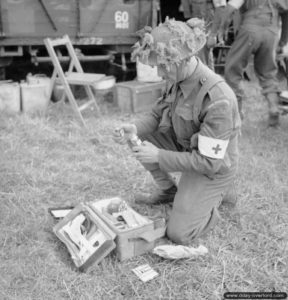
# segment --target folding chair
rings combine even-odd
[[[221,46],[217,46],[213,49],[214,61],[214,66],[216,73],[220,74],[224,74],[224,70],[226,61],[226,59],[229,49],[230,51],[230,46],[222,45]]]
[[[61,100],[64,100],[66,95],[75,112],[78,116],[82,122],[85,127],[86,125],[84,119],[81,112],[87,108],[91,105],[94,104],[97,114],[99,113],[99,107],[92,91],[91,86],[100,80],[105,78],[105,74],[84,73],[81,65],[70,40],[69,35],[64,35],[63,38],[60,38],[52,40],[49,38],[44,39],[44,42],[54,67],[51,82],[49,93],[49,100],[51,97],[54,86],[56,82],[60,82],[64,88],[64,92]],[[68,52],[70,59],[69,67],[67,72],[64,72],[57,55],[55,48],[65,46]],[[78,104],[71,89],[70,85],[78,85],[83,86],[88,97],[88,101],[87,101],[79,107]]]

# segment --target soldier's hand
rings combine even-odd
[[[225,40],[227,40],[227,38],[228,32],[224,32],[224,33],[221,31],[220,30],[217,36],[218,41],[218,45],[225,45]]]
[[[279,44],[277,47],[277,54],[281,54],[280,55],[288,57],[288,41],[286,44],[280,43]]]
[[[137,135],[137,127],[133,124],[124,124],[116,128],[115,129],[113,132],[112,137],[114,141],[118,143],[123,145],[124,144],[129,140],[129,137],[134,134]]]
[[[159,148],[158,148],[154,145],[151,143],[147,141],[144,141],[141,146],[136,146],[132,148],[133,151],[136,158],[142,163],[158,163],[159,161],[158,157],[159,153]]]
[[[214,48],[217,43],[217,39],[216,35],[210,34],[207,39],[207,43],[206,44],[207,48]]]

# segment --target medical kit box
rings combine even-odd
[[[153,249],[157,240],[165,235],[166,227],[165,219],[163,218],[152,220],[145,216],[141,215],[134,210],[122,199],[118,197],[107,199],[92,202],[90,205],[93,209],[102,219],[116,235],[116,253],[119,260],[122,261],[145,253]]]
[[[166,228],[165,219],[161,218],[154,220],[140,214],[130,207],[125,200],[118,197],[93,201],[79,204],[54,226],[53,230],[56,235],[66,246],[76,267],[81,271],[85,271],[91,264],[98,263],[115,249],[117,258],[121,261],[143,254],[153,249],[157,240],[165,235]]]

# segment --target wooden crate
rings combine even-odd
[[[135,80],[131,81],[123,82],[116,84],[116,97],[118,105],[121,111],[128,113],[130,112],[135,113],[149,111],[157,99],[162,95],[164,91],[166,86],[166,82],[164,81],[152,83],[142,82]]]
[[[165,223],[165,219],[161,218],[157,220],[153,221],[146,217],[139,214],[128,205],[127,206],[127,211],[132,212],[141,225],[132,227],[132,228],[127,227],[122,228],[115,221],[108,212],[108,208],[111,203],[119,204],[124,201],[120,198],[116,197],[114,198],[106,199],[98,201],[93,202],[89,204],[90,206],[109,227],[116,235],[116,253],[119,260],[122,261],[133,257],[139,255],[143,254],[153,249],[157,240],[165,235],[166,227]]]

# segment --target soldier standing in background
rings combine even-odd
[[[198,56],[202,61],[204,63],[208,66],[214,71],[213,47],[215,46],[216,42],[217,27],[216,24],[213,24],[214,14],[218,14],[218,7],[221,7],[226,4],[226,0],[181,0],[181,3],[183,11],[184,17],[186,20],[191,18],[195,18],[203,19],[206,24],[206,31],[210,32],[206,45],[204,46],[198,54]]]
[[[277,127],[279,124],[280,111],[279,110],[279,98],[280,88],[277,76],[278,69],[276,59],[276,50],[279,45],[285,45],[287,42],[287,20],[283,18],[281,40],[279,44],[280,23],[280,17],[285,16],[288,10],[288,0],[230,0],[224,8],[221,15],[215,15],[214,22],[219,27],[220,41],[230,22],[233,12],[240,9],[242,19],[239,30],[226,58],[225,71],[225,79],[233,89],[237,97],[240,114],[243,119],[242,104],[244,93],[241,83],[243,78],[243,73],[253,55],[255,73],[262,88],[262,92],[268,103],[268,109],[269,115],[268,122],[269,126]]]

